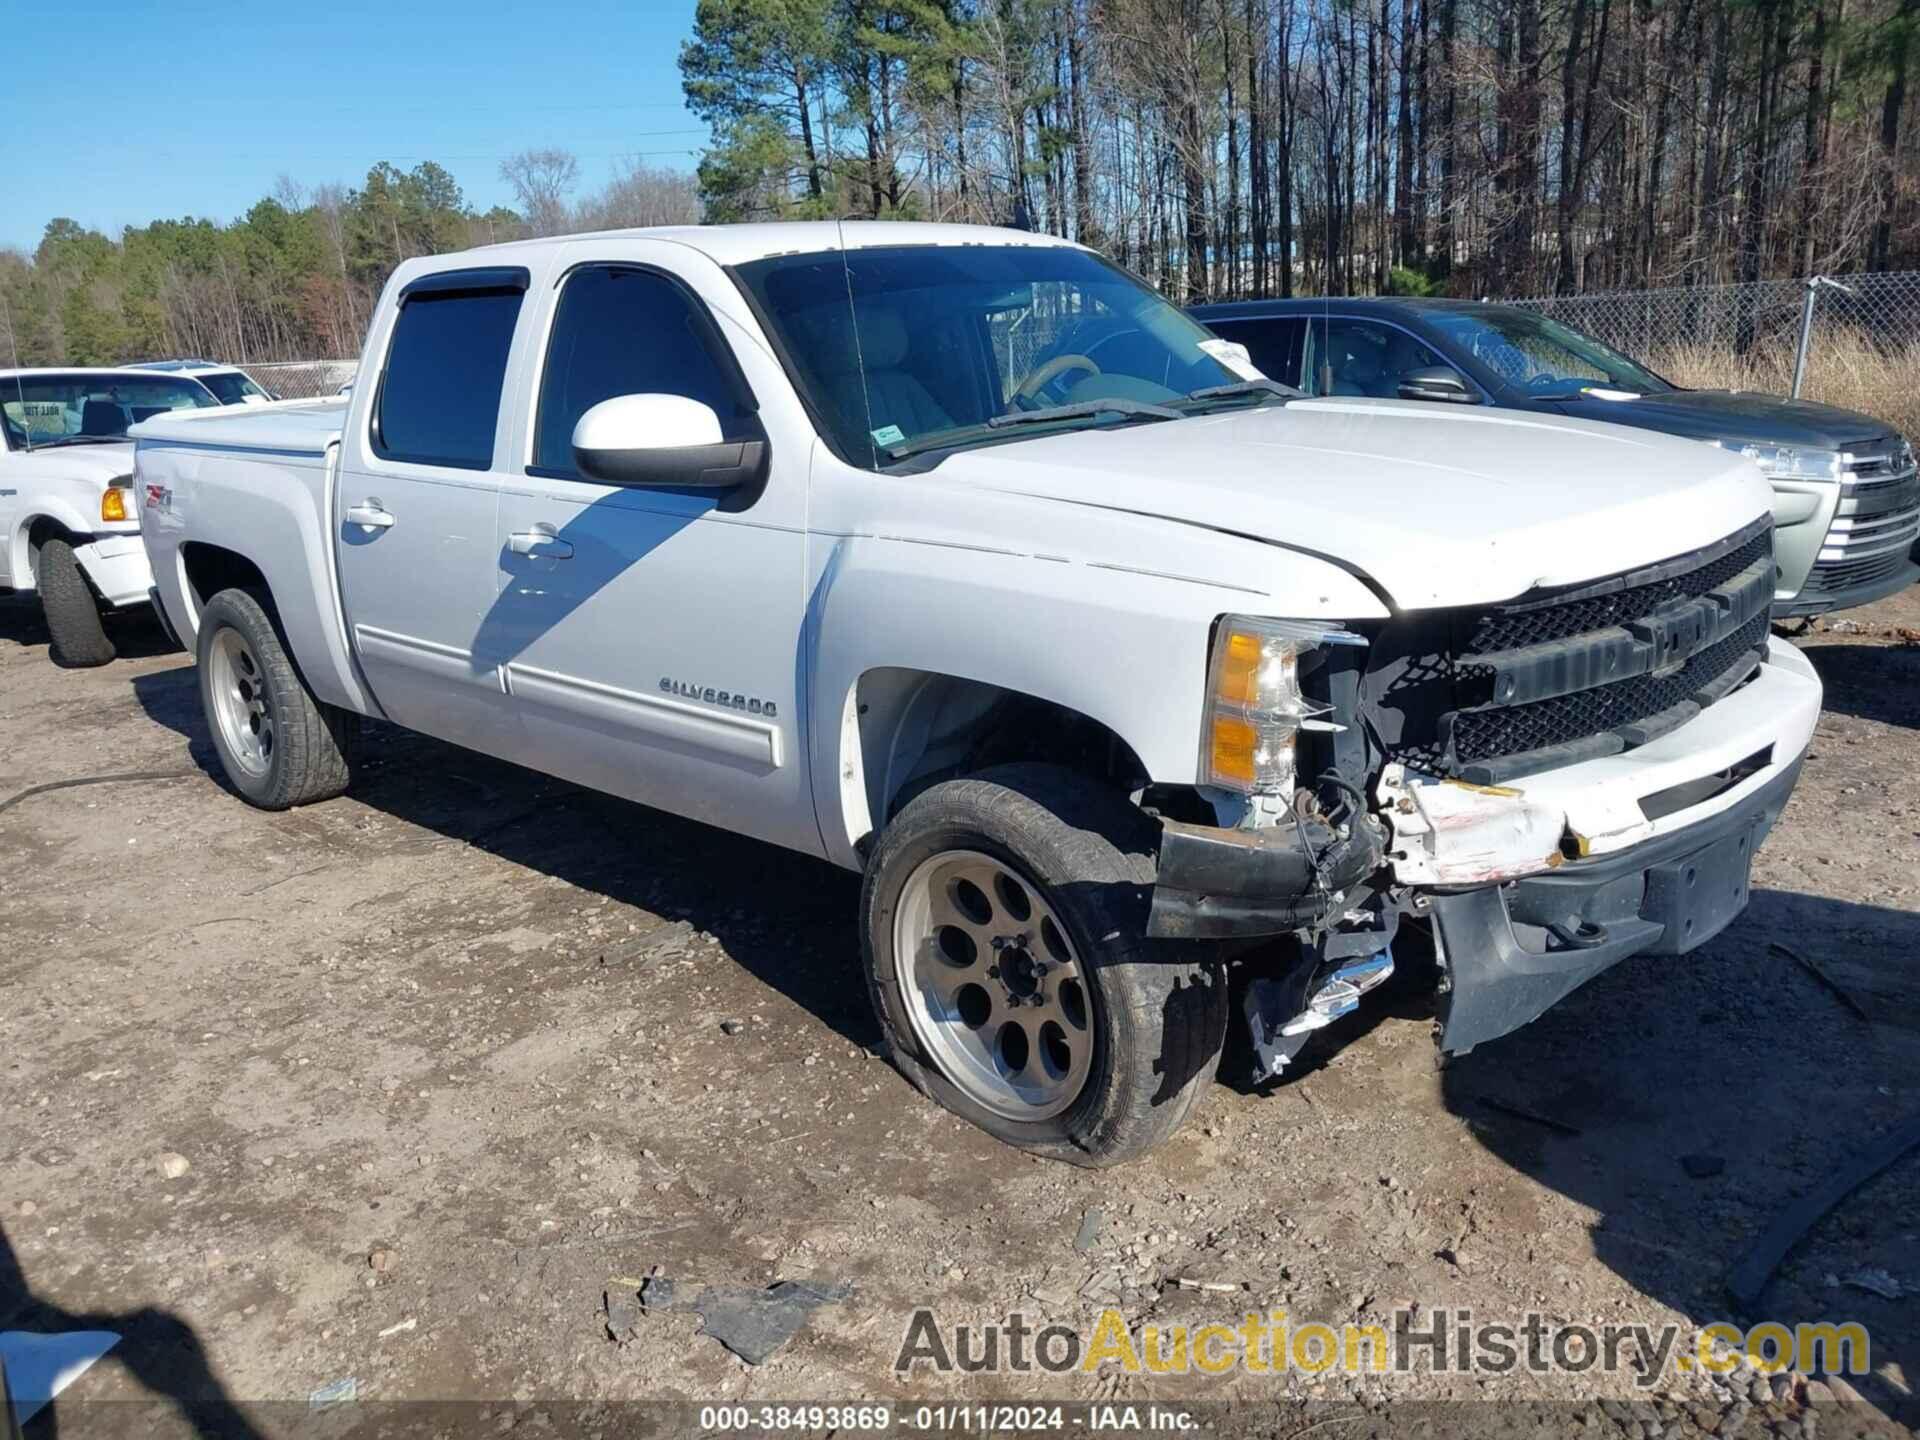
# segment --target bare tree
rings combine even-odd
[[[567,196],[578,180],[578,162],[571,152],[556,148],[523,150],[500,163],[499,174],[513,189],[530,236],[546,236],[561,233],[570,228]]]

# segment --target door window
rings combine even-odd
[[[579,418],[592,406],[620,395],[667,394],[695,400],[715,410],[726,440],[746,439],[751,430],[734,375],[716,358],[710,320],[678,283],[650,271],[617,267],[592,267],[575,272],[567,281],[558,305],[541,382],[533,464],[536,472],[562,477],[576,476],[570,441]]]
[[[372,449],[383,459],[478,470],[490,468],[508,355],[522,299],[519,289],[430,291],[405,298],[395,325],[377,405]]]
[[[1352,319],[1331,318],[1316,328],[1316,342],[1324,335],[1324,348],[1318,358],[1320,383],[1315,390],[1335,395],[1398,398],[1400,382],[1409,372],[1446,363],[1435,351],[1406,332],[1392,326]]]
[[[1305,321],[1298,318],[1261,319],[1208,321],[1209,328],[1223,338],[1242,345],[1247,349],[1254,365],[1268,378],[1287,384],[1302,386],[1302,355]]]

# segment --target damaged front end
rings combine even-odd
[[[1211,690],[1215,724],[1237,724],[1247,715],[1261,727],[1262,762],[1276,767],[1285,784],[1204,795],[1204,805],[1228,824],[1202,824],[1164,816],[1148,934],[1157,939],[1215,942],[1236,963],[1258,1083],[1279,1074],[1316,1033],[1357,1008],[1361,997],[1393,974],[1391,943],[1400,914],[1385,888],[1390,831],[1371,810],[1366,791],[1370,747],[1358,721],[1367,640],[1345,629],[1226,618],[1216,639]],[[1232,769],[1231,743],[1202,756],[1203,772],[1217,780]],[[1248,680],[1225,674],[1222,653],[1244,641]],[[1284,735],[1284,753],[1274,743],[1275,731]]]
[[[1432,935],[1442,1050],[1458,1054],[1521,1027],[1618,960],[1637,954],[1685,955],[1721,932],[1747,904],[1750,861],[1790,795],[1819,712],[1820,682],[1799,652],[1768,637],[1772,535],[1764,518],[1712,546],[1634,571],[1482,607],[1401,616],[1300,655],[1290,714],[1299,716],[1286,796],[1208,797],[1219,827],[1165,819],[1150,934],[1219,943],[1245,980],[1245,1011],[1261,1080],[1281,1071],[1314,1034],[1350,1012],[1393,973],[1393,944],[1405,924]],[[1311,627],[1266,621],[1268,644],[1312,644]]]

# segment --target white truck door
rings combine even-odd
[[[12,585],[11,567],[16,529],[19,523],[20,490],[21,486],[20,472],[23,467],[18,463],[13,447],[12,434],[0,434],[0,586]],[[0,397],[0,405],[4,405],[4,397]]]
[[[683,247],[655,241],[596,241],[568,248],[548,290],[519,467],[502,479],[497,550],[506,580],[476,648],[503,669],[528,743],[521,762],[583,784],[798,849],[820,850],[805,769],[801,699],[805,490],[811,447],[773,438],[765,484],[751,493],[609,485],[578,474],[570,447],[574,426],[586,409],[620,395],[684,396],[713,408],[727,440],[758,429],[757,398],[714,312],[743,308],[722,271]]]
[[[337,551],[350,638],[367,682],[385,713],[402,725],[487,752],[511,756],[519,751],[519,731],[497,667],[474,653],[474,643],[498,590],[495,457],[511,425],[503,397],[530,278],[525,267],[501,267],[429,274],[406,285],[380,322],[378,374],[366,377],[367,404],[351,408],[337,485]]]

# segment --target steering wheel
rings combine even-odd
[[[1526,383],[1526,387],[1530,393],[1544,393],[1567,388],[1568,379],[1545,372],[1532,376]]]
[[[1063,353],[1045,361],[1025,376],[1015,390],[1012,397],[1015,401],[1032,402],[1048,383],[1062,374],[1077,369],[1085,369],[1091,376],[1103,373],[1098,364],[1086,355],[1077,353]]]

